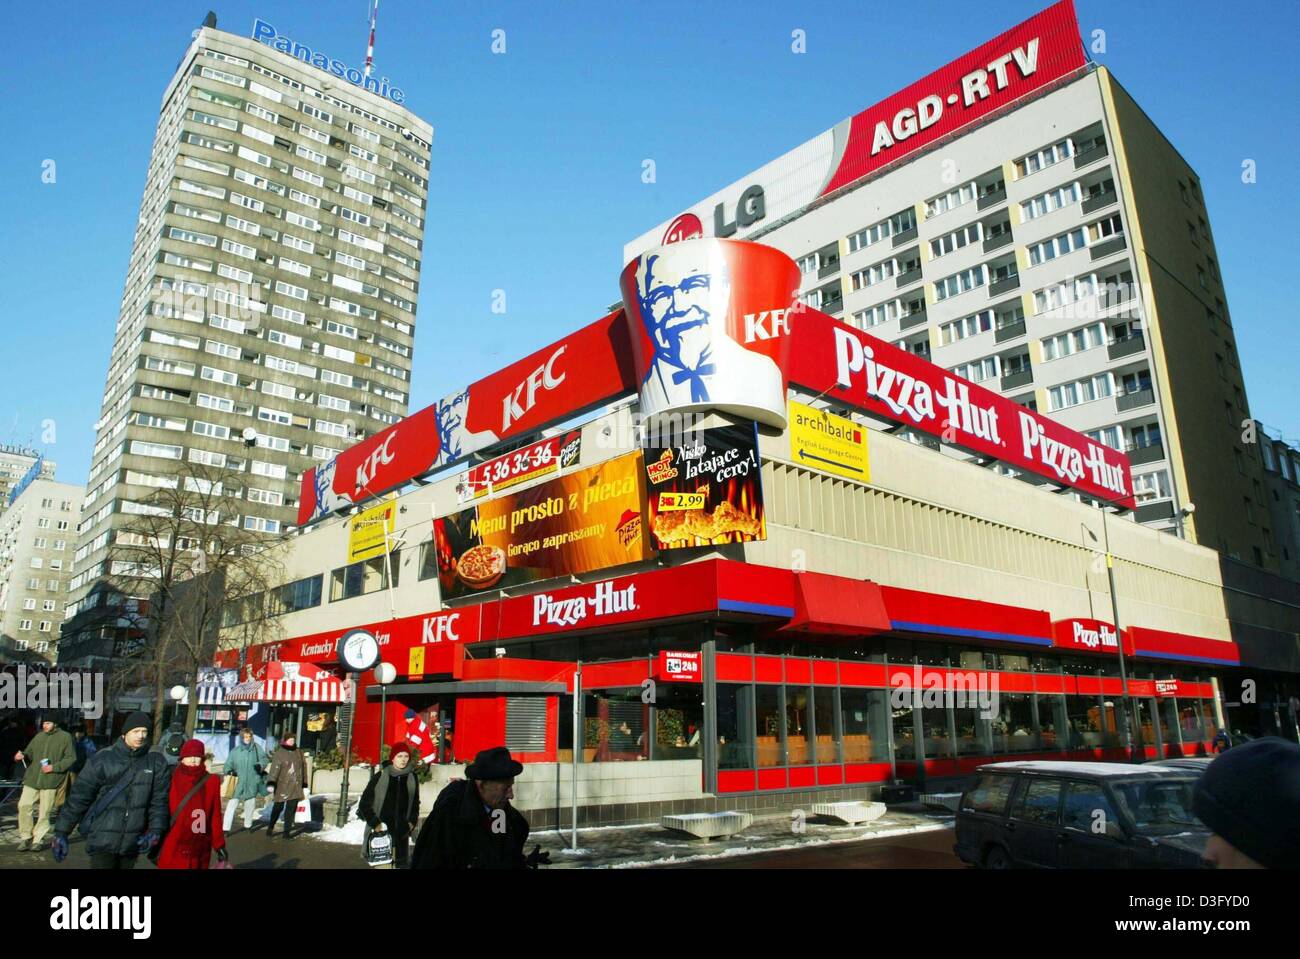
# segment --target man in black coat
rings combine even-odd
[[[502,746],[479,752],[474,761],[466,769],[467,780],[451,782],[439,793],[432,811],[421,830],[412,857],[411,868],[492,869],[523,869],[549,863],[548,856],[537,847],[526,857],[523,852],[529,833],[528,821],[510,803],[514,781],[524,767],[512,758],[507,748]]]
[[[83,820],[92,869],[128,869],[134,867],[137,857],[157,843],[169,824],[168,796],[171,768],[162,753],[148,751],[148,741],[152,723],[144,712],[136,712],[127,717],[122,736],[111,747],[98,751],[88,762],[73,786],[57,820],[52,848],[56,861],[62,862],[68,852],[68,838]]]

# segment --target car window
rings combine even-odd
[[[1062,825],[1097,835],[1117,835],[1119,828],[1119,819],[1110,800],[1099,783],[1071,782],[1067,784],[1062,811]]]
[[[1182,831],[1192,828],[1203,828],[1192,811],[1192,796],[1196,778],[1170,778],[1162,776],[1158,778],[1131,780],[1115,784],[1115,792],[1121,805],[1131,818],[1139,833],[1158,834]]]
[[[1063,781],[1058,779],[1033,776],[1029,778],[1021,796],[1017,809],[1016,818],[1027,822],[1051,825],[1057,824],[1060,797]]]
[[[980,776],[974,787],[967,792],[962,804],[962,810],[983,812],[1003,816],[1015,781],[1014,777],[1005,775],[986,774]]]

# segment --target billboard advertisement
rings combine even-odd
[[[644,450],[647,491],[648,520],[652,545],[661,550],[765,540],[766,532],[756,425],[752,424],[695,430],[682,434],[679,445],[649,447]]]
[[[297,525],[308,525],[333,512],[385,493],[438,467],[445,466],[509,438],[526,436],[554,423],[635,391],[627,327],[621,309],[421,410],[345,450],[330,461],[305,471],[302,478]]]
[[[564,434],[551,437],[477,465],[467,470],[457,488],[460,503],[467,502],[567,469],[579,461],[581,450],[581,430],[573,430]]]
[[[398,504],[394,501],[389,501],[366,509],[349,520],[348,560],[349,564],[369,559],[384,554],[394,532]]]
[[[787,312],[795,300],[801,276],[797,264],[781,251],[757,244],[720,239],[689,239],[649,250],[626,265],[621,278],[624,310],[628,320],[642,415],[651,416],[721,410],[778,427],[785,427],[785,369],[789,344]]]
[[[957,376],[917,356],[816,311],[803,312],[795,329],[789,380],[831,400],[919,429],[954,445],[1131,509],[1135,506],[1129,457],[981,386]]]
[[[434,521],[434,543],[443,599],[447,599],[569,574],[581,573],[643,561],[654,555],[645,532],[645,480],[640,451],[576,471],[516,493],[504,495]]]

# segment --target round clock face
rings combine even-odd
[[[379,659],[379,644],[373,635],[364,631],[355,631],[345,636],[340,643],[340,656],[343,663],[346,667],[354,671],[362,671],[370,668]]]

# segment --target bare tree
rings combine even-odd
[[[133,667],[121,672],[120,681],[153,688],[155,738],[160,735],[166,691],[175,683],[188,686],[190,705],[185,731],[192,733],[197,715],[197,678],[200,667],[211,666],[223,620],[230,621],[233,611],[245,624],[242,637],[246,645],[266,641],[277,629],[275,618],[266,616],[266,598],[282,583],[283,571],[277,540],[261,532],[243,528],[242,474],[187,462],[171,478],[175,484],[156,488],[135,510],[108,548],[106,568],[109,587],[125,599],[118,612],[138,618],[137,628],[128,631],[137,636]]]

